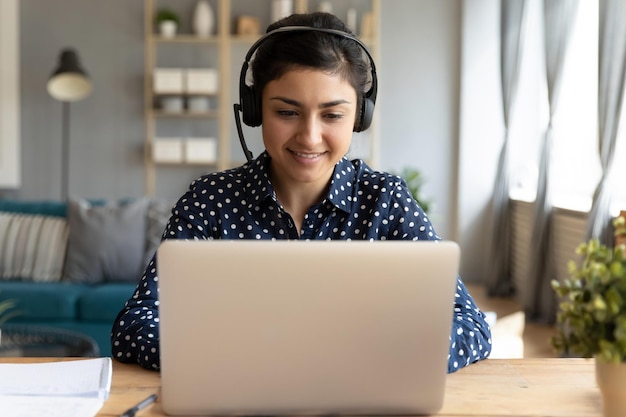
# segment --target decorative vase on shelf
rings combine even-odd
[[[293,4],[292,0],[273,0],[272,5],[272,21],[274,22],[290,15],[293,13]]]
[[[357,32],[357,13],[356,9],[352,8],[348,8],[347,13],[346,24],[351,31],[356,34]]]
[[[196,4],[193,15],[193,29],[195,34],[200,37],[208,37],[214,32],[215,20],[215,16],[214,12],[207,0],[199,0]]]
[[[626,363],[611,363],[596,359],[596,381],[602,395],[603,403],[603,417],[621,417],[626,416]]]
[[[326,1],[322,1],[319,3],[318,10],[320,12],[331,13],[332,15],[333,11],[333,7],[331,1],[325,0]]]

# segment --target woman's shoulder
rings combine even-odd
[[[214,187],[217,186],[231,187],[237,184],[241,184],[244,180],[247,170],[245,165],[221,171],[215,171],[204,174],[193,181],[190,186],[190,189],[204,188],[208,186]]]
[[[387,189],[401,187],[405,186],[405,181],[398,175],[388,172],[371,168],[363,159],[354,159],[349,161],[355,172],[355,178],[359,185],[372,188],[379,189],[382,185]]]

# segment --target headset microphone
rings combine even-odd
[[[242,149],[246,158],[248,162],[252,161],[253,155],[248,148],[245,142],[239,113],[241,112],[241,106],[237,103],[235,103],[234,106],[235,119],[237,131]]]

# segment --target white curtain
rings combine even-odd
[[[539,321],[554,322],[556,309],[556,298],[550,286],[550,281],[553,277],[551,238],[550,234],[552,217],[552,208],[550,182],[550,162],[552,158],[554,119],[557,109],[566,52],[571,32],[577,12],[578,0],[544,0],[544,34],[546,61],[546,76],[549,105],[549,120],[542,145],[539,164],[539,171],[532,238],[533,251],[531,259],[531,273],[529,280],[531,291],[528,292],[530,299],[522,301],[528,318]]]
[[[521,56],[523,45],[526,0],[501,0],[500,34],[501,35],[500,60],[502,103],[505,134],[500,152],[492,199],[493,232],[491,239],[488,276],[486,282],[489,295],[510,295],[514,290],[511,279],[510,268],[509,242],[511,237],[510,226],[509,169],[509,147],[510,125],[517,93]]]
[[[612,170],[623,101],[624,87],[624,79],[626,75],[626,2],[622,0],[600,0],[599,50],[598,127],[599,152],[602,171],[602,175],[594,194],[592,207],[589,218],[588,238],[597,238],[607,245],[612,245],[613,241],[610,209],[612,194]]]

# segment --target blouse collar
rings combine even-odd
[[[262,202],[270,199],[277,204],[279,204],[276,194],[269,177],[269,165],[271,158],[265,150],[255,159],[245,164],[242,168],[244,172],[246,195],[249,209],[254,209],[261,206]],[[346,212],[351,212],[354,199],[354,186],[356,182],[356,172],[354,164],[344,156],[335,166],[332,177],[329,190],[322,204],[328,203],[333,205],[337,208]]]

